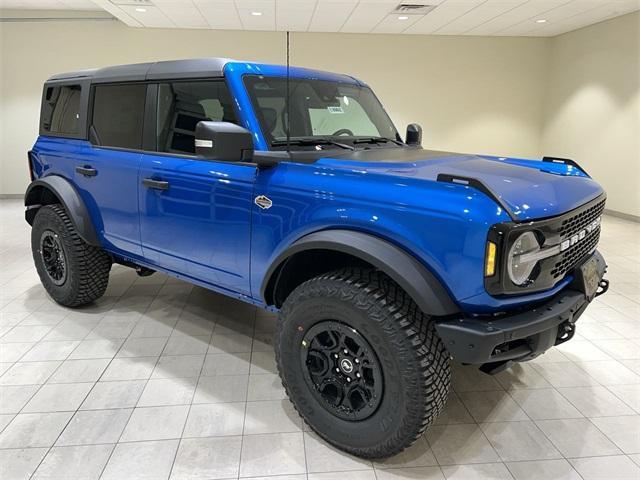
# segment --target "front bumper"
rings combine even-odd
[[[483,318],[473,318],[465,317],[455,320],[444,320],[436,323],[437,331],[453,358],[460,362],[468,364],[503,364],[509,361],[525,361],[533,359],[553,346],[569,340],[575,332],[575,323],[591,301],[584,292],[578,282],[574,281],[566,288],[545,303],[529,310],[497,317]],[[596,262],[601,290],[598,294],[604,293],[608,285],[607,281],[603,279],[606,268],[606,264],[601,254],[596,251],[590,258]]]

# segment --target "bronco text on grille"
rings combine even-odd
[[[593,252],[596,248],[599,240],[601,216],[605,205],[605,199],[570,218],[563,220],[560,230],[561,240],[562,238],[561,249],[562,253],[551,272],[554,278],[558,278],[563,277],[566,273],[572,269],[587,255]]]

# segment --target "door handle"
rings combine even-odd
[[[97,170],[89,166],[77,166],[75,169],[76,172],[83,175],[87,177],[92,177],[97,175]]]
[[[169,182],[165,181],[158,180],[151,178],[144,178],[142,182],[143,185],[148,188],[160,190],[168,190],[169,186]]]

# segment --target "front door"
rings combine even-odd
[[[182,81],[158,84],[157,110],[157,153],[148,152],[143,154],[139,177],[140,226],[144,257],[148,262],[228,291],[250,296],[249,280],[251,215],[256,167],[248,164],[202,160],[195,157],[195,125],[202,120],[235,122],[234,106],[223,81]]]

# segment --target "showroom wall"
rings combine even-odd
[[[607,208],[640,217],[640,12],[620,17],[553,38],[548,78],[549,82],[543,127],[542,152],[578,159],[588,172],[604,185],[608,195]]]
[[[291,64],[349,73],[367,81],[379,95],[400,131],[410,122],[420,122],[424,130],[424,144],[426,148],[532,157],[545,153],[578,159],[609,191],[609,209],[640,216],[640,155],[638,143],[639,81],[638,25],[640,16],[638,12],[553,38],[370,35],[313,33],[291,34]],[[0,195],[22,193],[28,183],[25,154],[36,137],[42,82],[52,74],[70,70],[123,63],[204,56],[222,56],[281,63],[285,60],[285,33],[268,32],[143,29],[129,28],[115,21],[0,22]]]
[[[548,41],[544,39],[516,38],[427,37],[386,35],[320,34],[293,33],[291,37],[291,62],[298,65],[321,68],[360,76],[372,86],[386,106],[397,126],[402,132],[409,121],[423,124],[425,146],[431,148],[528,156],[538,156],[543,113],[542,104],[545,65],[548,54]],[[80,68],[155,60],[204,56],[225,56],[271,62],[285,62],[285,34],[269,32],[134,29],[113,21],[57,22],[1,23],[1,91],[0,106],[3,125],[0,149],[2,162],[0,194],[21,194],[28,183],[25,154],[36,138],[42,82],[52,74]]]

